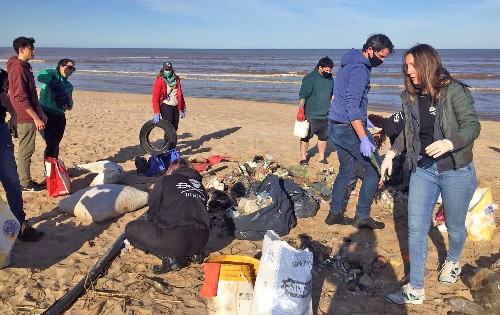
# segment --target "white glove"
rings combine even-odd
[[[442,139],[444,140],[438,140],[434,142],[425,148],[427,154],[432,157],[436,158],[448,152],[453,150],[453,145],[451,141],[446,139]]]
[[[385,177],[387,171],[387,176],[390,176],[392,173],[393,164],[393,160],[396,155],[396,154],[394,151],[390,150],[386,152],[384,159],[381,165],[381,182]]]

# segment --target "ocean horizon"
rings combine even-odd
[[[166,60],[172,62],[175,71],[182,79],[183,92],[187,97],[237,99],[258,101],[264,103],[274,102],[296,105],[298,101],[298,94],[303,76],[312,71],[320,58],[328,55],[334,62],[334,76],[342,55],[350,49],[180,49],[124,48],[74,48],[36,47],[37,52],[34,60],[30,61],[34,72],[47,68],[54,68],[60,58],[74,59],[77,70],[70,80],[77,90],[150,94],[157,74]],[[500,49],[438,49],[444,66],[454,77],[469,85],[476,102],[476,111],[481,119],[500,121],[500,108],[497,99],[500,94]],[[401,109],[400,93],[403,89],[403,77],[401,72],[402,54],[406,49],[398,49],[380,66],[372,70],[371,89],[369,96],[369,110],[393,112]],[[5,62],[15,53],[11,47],[2,47],[0,51],[0,67],[6,68]]]

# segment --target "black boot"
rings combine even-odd
[[[173,257],[159,256],[162,262],[161,265],[154,265],[153,268],[153,273],[158,274],[162,274],[167,272],[179,270],[184,267],[186,266],[186,265],[185,261],[183,261],[176,257]]]
[[[200,264],[203,263],[205,258],[205,254],[203,252],[199,252],[201,253],[198,253],[188,257],[186,258],[191,262],[196,264]]]

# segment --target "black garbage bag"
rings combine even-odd
[[[227,193],[214,189],[209,189],[207,192],[209,196],[209,200],[207,206],[211,221],[211,225],[209,233],[209,239],[204,249],[205,253],[210,252],[219,251],[231,243],[234,238],[234,232],[235,228],[233,220],[228,214],[234,210],[234,202]]]
[[[296,226],[296,218],[293,210],[293,206],[282,184],[280,186],[280,178],[275,175],[268,175],[261,183],[257,183],[257,192],[267,191],[270,195],[272,199],[272,203],[268,206],[262,208],[255,212],[248,215],[242,215],[233,218],[235,226],[235,236],[237,239],[252,240],[262,240],[267,230],[274,230],[280,237],[288,234],[292,228]]]
[[[299,185],[292,180],[288,179],[283,179],[283,186],[287,194],[293,203],[293,207],[296,217],[300,218],[304,218],[311,217],[315,216],[320,207],[319,203],[306,191]]]
[[[71,96],[66,88],[63,81],[53,78],[47,85],[52,92],[52,96],[56,104],[61,108],[65,109],[70,107],[72,101]]]

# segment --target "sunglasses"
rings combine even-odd
[[[66,65],[66,66],[69,70],[76,71],[76,68],[75,67],[70,65]]]

